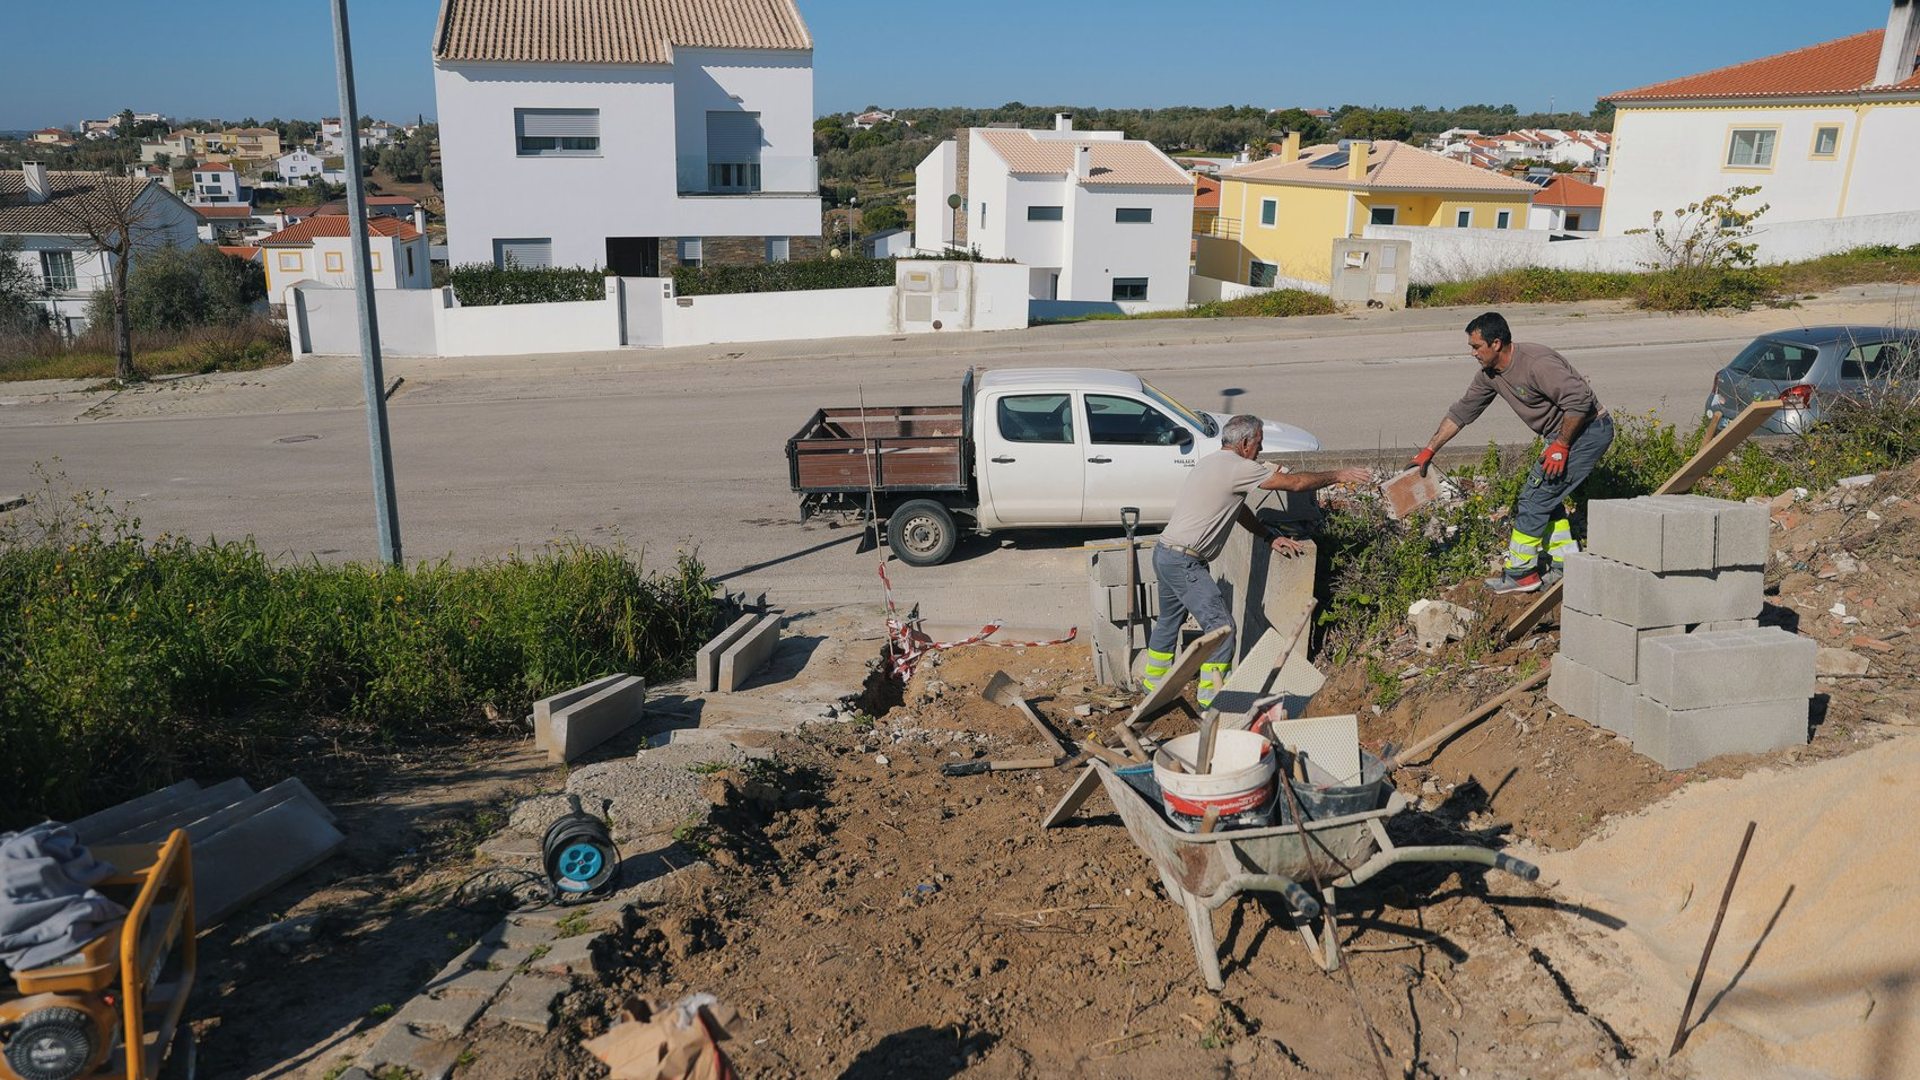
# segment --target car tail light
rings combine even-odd
[[[1806,384],[1797,384],[1787,388],[1781,392],[1780,397],[1786,407],[1794,409],[1804,409],[1810,406],[1813,394],[1813,386]]]

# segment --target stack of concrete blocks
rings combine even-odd
[[[1130,661],[1145,649],[1152,623],[1158,612],[1157,578],[1153,566],[1153,538],[1137,541],[1136,562],[1140,586],[1135,603],[1139,620],[1129,634],[1129,573],[1127,564],[1128,546],[1124,539],[1107,544],[1092,545],[1088,558],[1089,601],[1092,618],[1090,640],[1096,682],[1116,686],[1128,682]]]
[[[1761,752],[1806,742],[1809,700],[1814,690],[1815,642],[1779,628],[1758,628],[1770,522],[1765,506],[1691,496],[1655,496],[1590,502],[1588,550],[1567,557],[1560,646],[1548,687],[1549,698],[1569,712],[1631,741],[1635,749],[1670,769],[1683,769],[1720,754]]]

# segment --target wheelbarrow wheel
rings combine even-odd
[[[37,1010],[20,1021],[7,1044],[4,1055],[7,1066],[22,1080],[70,1080],[81,1075],[92,1062],[98,1049],[97,1034],[92,1019],[82,1010],[56,1006]]]

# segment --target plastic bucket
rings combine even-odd
[[[1210,772],[1201,776],[1194,772],[1200,737],[1198,732],[1177,737],[1163,745],[1154,757],[1153,777],[1160,786],[1164,808],[1170,820],[1189,831],[1195,830],[1209,809],[1218,810],[1219,826],[1255,827],[1271,824],[1275,791],[1276,759],[1269,741],[1259,734],[1237,730],[1218,731]],[[1187,772],[1177,772],[1167,767],[1169,760],[1177,761]]]
[[[1385,804],[1389,788],[1385,764],[1363,748],[1360,752],[1362,771],[1358,784],[1337,785],[1331,777],[1309,759],[1308,765],[1309,783],[1289,779],[1288,783],[1308,820],[1318,821],[1376,810]],[[1280,823],[1289,824],[1294,821],[1293,806],[1282,796],[1277,812]]]

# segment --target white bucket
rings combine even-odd
[[[1221,730],[1217,735],[1210,773],[1201,776],[1195,773],[1200,736],[1197,732],[1178,737],[1164,744],[1153,758],[1154,776],[1161,789],[1165,809],[1174,822],[1190,827],[1198,824],[1209,808],[1217,808],[1222,824],[1251,826],[1270,825],[1277,763],[1271,744],[1263,735],[1241,730]],[[1186,771],[1176,772],[1166,766],[1169,760],[1177,761]]]

